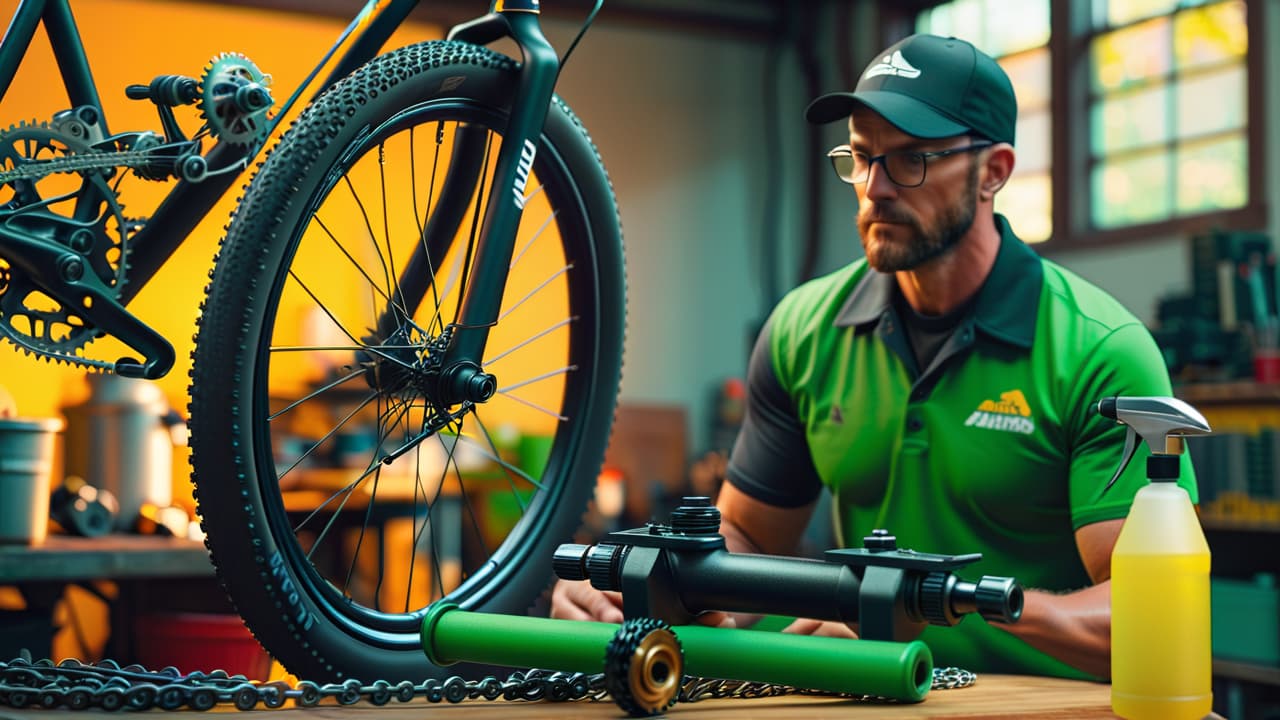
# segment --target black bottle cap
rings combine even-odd
[[[1159,482],[1169,482],[1178,480],[1181,465],[1179,456],[1173,455],[1153,453],[1147,459],[1147,476],[1149,480]]]

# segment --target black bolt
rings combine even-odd
[[[60,273],[65,280],[73,282],[77,281],[83,277],[84,271],[84,266],[83,261],[79,256],[71,255],[67,255],[60,259],[58,267]]]
[[[863,541],[865,549],[875,552],[886,550],[897,550],[896,537],[890,534],[888,530],[884,529],[874,529],[871,535],[864,537]]]
[[[93,233],[85,229],[80,229],[73,232],[70,237],[68,243],[70,248],[81,253],[86,252],[91,249],[93,241]]]

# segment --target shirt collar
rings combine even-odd
[[[982,287],[971,315],[978,329],[999,340],[1027,349],[1034,341],[1036,318],[1043,277],[1042,259],[1015,235],[1004,217],[996,213],[995,222],[1001,237],[1001,244],[993,267]],[[894,275],[881,273],[868,267],[862,278],[854,287],[835,319],[836,327],[851,327],[860,332],[876,324],[891,308],[896,279]]]

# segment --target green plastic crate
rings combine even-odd
[[[1280,594],[1275,575],[1259,572],[1251,581],[1211,577],[1212,648],[1214,657],[1275,667],[1280,667]]]

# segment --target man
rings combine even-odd
[[[1108,295],[1059,266],[1036,256],[993,209],[993,199],[1014,170],[1016,103],[1011,81],[994,61],[963,40],[916,34],[888,48],[867,67],[854,92],[823,95],[806,110],[812,123],[848,120],[849,143],[830,152],[836,172],[857,191],[857,223],[866,258],[791,291],[777,306],[756,343],[748,374],[747,413],[717,502],[730,551],[791,554],[823,487],[830,489],[840,544],[855,547],[875,528],[887,528],[904,548],[946,554],[981,552],[984,559],[960,572],[971,579],[983,574],[1014,576],[1027,589],[1022,620],[1006,627],[971,614],[955,627],[929,627],[923,635],[938,663],[976,670],[1104,678],[1109,676],[1109,557],[1134,493],[1146,482],[1143,459],[1137,457],[1109,492],[1101,492],[1119,463],[1125,430],[1092,410],[1106,396],[1170,395],[1170,380],[1157,348],[1143,325]],[[584,583],[560,583],[553,594],[554,616],[618,621],[617,597],[603,595]],[[845,625],[798,619],[786,629],[791,632],[856,637]],[[1181,484],[1197,498],[1189,459],[1184,457]]]

